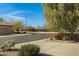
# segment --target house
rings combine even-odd
[[[0,35],[7,35],[12,33],[12,28],[13,26],[11,24],[7,23],[0,23]]]

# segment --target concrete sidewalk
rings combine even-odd
[[[14,34],[10,35],[6,35],[0,36],[0,38],[3,37],[13,37],[20,36],[29,35],[33,35],[31,34]]]
[[[29,42],[17,44],[13,47],[17,48],[21,48],[22,45],[30,44],[34,44],[39,45],[41,49],[41,53],[49,54],[49,55],[62,56],[79,56],[79,43],[66,43],[68,42],[64,43],[52,41],[51,43],[51,41],[47,41],[47,39],[43,39],[45,40],[41,40]]]

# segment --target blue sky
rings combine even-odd
[[[15,20],[21,20],[24,24],[28,26],[29,25],[34,26],[32,27],[36,27],[40,25],[44,25],[46,23],[44,15],[43,8],[42,4],[38,3],[4,3],[6,4],[0,3],[0,17],[3,17],[6,21],[10,22],[8,21]]]

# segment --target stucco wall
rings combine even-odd
[[[11,34],[12,27],[10,26],[0,26],[0,35],[4,35]]]

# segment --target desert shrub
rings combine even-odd
[[[63,40],[70,40],[69,35],[69,33],[65,33],[67,32],[63,33]]]
[[[19,51],[19,55],[22,56],[37,56],[38,55],[40,51],[40,47],[37,45],[32,44],[29,44],[22,46],[20,50]]]
[[[61,33],[55,33],[57,34],[53,34],[53,37],[56,39],[61,40],[63,36],[62,35]]]
[[[4,42],[0,47],[0,49],[3,51],[7,51],[11,50],[11,49],[15,44],[16,43],[12,40],[11,40]]]

